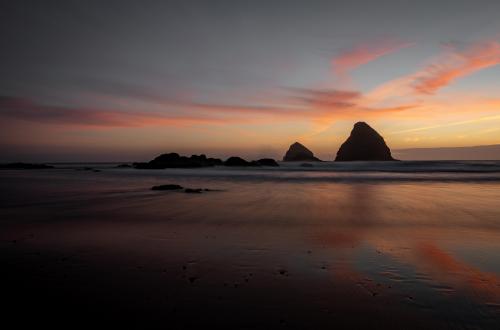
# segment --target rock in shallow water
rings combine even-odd
[[[200,188],[187,188],[183,191],[186,193],[200,193],[204,190]]]
[[[165,184],[167,185],[162,185],[154,186],[150,189],[153,190],[164,191],[167,190],[179,190],[183,189],[183,187],[179,185],[175,184]]]

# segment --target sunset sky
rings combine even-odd
[[[356,121],[365,121],[381,133],[391,149],[468,146],[500,144],[500,1],[404,1],[188,1],[67,1],[4,1],[0,6],[0,144],[2,161],[146,160],[161,152],[202,153],[219,157],[238,155],[250,158],[267,156],[281,158],[291,142],[300,141],[324,159],[332,159]]]

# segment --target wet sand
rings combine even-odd
[[[98,173],[69,170],[0,171],[0,235],[1,289],[8,306],[4,310],[5,319],[18,325],[87,326],[115,326],[157,327],[177,329],[209,327],[239,329],[301,328],[496,329],[500,323],[500,207],[500,182],[391,180],[334,181],[318,179],[316,174],[301,174],[301,181],[293,174],[276,172],[260,177],[231,174],[198,175],[179,170],[162,171],[104,170]],[[175,191],[150,191],[151,186],[159,184],[179,184],[185,187],[222,190],[191,194]]]

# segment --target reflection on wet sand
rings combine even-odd
[[[500,251],[500,211],[497,206],[500,185],[493,183],[361,183],[240,181],[227,178],[172,177],[159,179],[153,176],[122,177],[104,172],[88,181],[67,173],[6,178],[0,186],[3,193],[0,214],[3,220],[0,235],[1,257],[8,270],[6,283],[30,284],[30,289],[44,297],[47,287],[67,299],[88,300],[98,314],[103,306],[119,306],[108,315],[112,320],[117,314],[139,319],[158,318],[183,326],[216,323],[221,327],[239,324],[249,328],[331,326],[358,327],[378,325],[387,328],[493,327],[500,319],[500,292],[499,269],[492,268]],[[223,191],[193,195],[176,192],[155,192],[148,189],[153,185],[172,182],[186,186],[215,188]],[[187,315],[197,314],[196,321]],[[224,317],[220,310],[230,311]],[[27,297],[39,301],[28,292]]]
[[[469,294],[486,302],[494,300],[499,301],[500,295],[500,279],[498,275],[482,271],[463,262],[457,259],[448,253],[432,243],[423,243],[416,247],[416,251],[420,258],[422,267],[437,281],[444,283],[462,290],[467,290]]]

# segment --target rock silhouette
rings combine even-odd
[[[279,167],[279,165],[274,159],[268,158],[265,158],[257,160],[258,165],[260,166],[264,166]]]
[[[257,166],[259,165],[255,162],[249,162],[241,158],[241,157],[234,156],[229,158],[224,162],[224,166],[235,166],[242,167],[253,166]]]
[[[199,188],[187,188],[183,191],[186,193],[202,193],[203,189]]]
[[[176,153],[166,153],[168,154],[163,154],[150,161],[146,163],[134,163],[133,166],[139,169],[154,169],[177,168],[191,168],[208,167],[223,164],[222,160],[214,158],[207,158],[204,154],[198,155],[192,155],[191,157],[181,156]]]
[[[278,167],[279,165],[275,160],[270,158],[266,158],[260,159],[256,161],[247,161],[239,157],[234,156],[229,158],[224,162],[224,166],[237,166],[241,167],[258,166],[267,166]]]
[[[125,164],[120,164],[114,167],[117,168],[132,168],[132,165],[124,163]]]
[[[283,159],[283,161],[321,161],[320,159],[316,158],[312,152],[307,148],[298,142],[295,142],[290,146]]]
[[[154,186],[150,189],[153,190],[157,190],[161,191],[170,190],[176,190],[185,189],[181,186],[176,184],[163,184],[165,185],[160,185]]]
[[[389,148],[386,144],[382,136],[367,124],[364,122],[357,122],[354,126],[348,139],[342,144],[337,153],[335,161],[391,161],[395,160],[392,156]]]
[[[176,153],[167,153],[159,156],[148,162],[143,162],[133,163],[133,167],[137,169],[155,169],[178,168],[195,168],[215,166],[239,166],[243,167],[254,166],[280,166],[274,159],[269,158],[265,158],[250,162],[238,157],[230,157],[224,163],[221,159],[213,158],[207,158],[205,154],[197,155],[193,155],[189,157],[181,156]],[[120,169],[126,165],[119,165]]]

